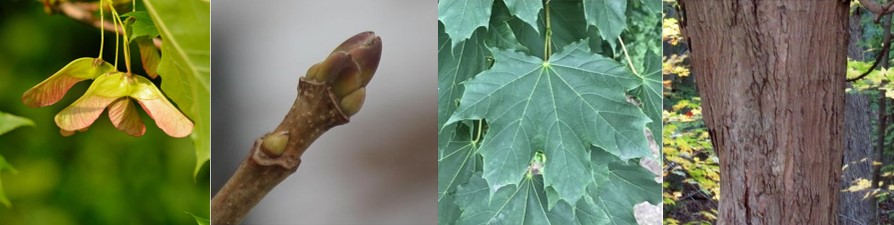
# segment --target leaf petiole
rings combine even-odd
[[[638,76],[641,76],[636,70],[629,55],[625,45],[623,41],[619,35],[618,38],[618,39],[622,47],[622,49],[624,53],[628,63],[633,73]]]

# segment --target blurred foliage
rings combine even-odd
[[[878,115],[880,107],[879,95],[884,91],[887,98],[894,98],[894,83],[890,82],[894,79],[894,71],[890,68],[882,68],[880,65],[873,70],[869,70],[883,47],[884,30],[881,24],[875,22],[875,15],[864,11],[861,15],[860,22],[862,33],[862,37],[857,43],[862,50],[862,60],[848,59],[846,76],[850,79],[857,77],[867,72],[866,76],[851,83],[853,87],[846,90],[850,94],[861,94],[869,96],[871,113],[870,120],[872,131],[870,139],[874,149],[877,149],[876,141],[879,134],[879,124]],[[874,166],[880,166],[880,181],[878,181],[878,188],[872,188],[872,181],[867,179],[857,179],[841,191],[846,192],[863,192],[868,190],[870,194],[877,198],[880,224],[890,224],[894,219],[894,200],[890,197],[894,190],[894,186],[890,182],[894,177],[894,164],[884,164],[885,160],[877,161],[873,162]],[[891,119],[888,119],[884,137],[884,148],[881,156],[886,159],[894,158],[894,135],[891,135],[894,130],[894,126],[891,125]],[[886,112],[894,112],[894,104],[888,99]],[[855,1],[851,1],[851,13],[854,13],[857,7],[862,7]],[[889,52],[887,64],[891,64],[892,52]]]
[[[688,58],[688,48],[680,31],[676,8],[676,1],[665,1],[662,38],[664,49],[664,53],[662,69],[664,90],[663,133],[663,143],[664,158],[663,171],[664,181],[663,186],[664,224],[668,225],[687,224],[713,224],[716,220],[719,195],[719,160],[713,149],[701,112],[701,100],[695,90],[694,77],[690,76],[690,70]]]
[[[29,88],[38,83],[75,58],[96,55],[100,40],[99,30],[61,15],[47,15],[38,1],[2,1],[0,5],[0,110],[33,120],[35,126],[16,129],[0,137],[0,152],[19,172],[13,175],[4,174],[2,182],[13,207],[0,207],[0,224],[196,224],[195,219],[188,212],[204,217],[209,214],[209,180],[207,164],[194,180],[192,173],[195,157],[191,140],[187,138],[179,139],[168,137],[152,123],[147,123],[146,135],[138,138],[117,131],[108,119],[100,119],[86,132],[63,138],[53,120],[54,115],[76,99],[77,95],[68,95],[57,104],[42,108],[30,108],[21,103],[21,96]],[[83,81],[72,88],[72,93],[83,93],[90,84]],[[105,55],[114,56],[114,48],[107,46]],[[105,40],[115,40],[114,36],[107,31]],[[146,122],[151,119],[144,113],[140,114]],[[133,68],[141,68],[138,59]]]

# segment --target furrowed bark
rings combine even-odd
[[[333,127],[349,122],[349,118],[343,114],[338,106],[337,99],[331,91],[331,87],[324,83],[302,78],[299,83],[299,95],[287,115],[276,129],[269,133],[273,135],[282,134],[288,135],[288,141],[281,155],[270,154],[263,146],[263,138],[259,138],[255,143],[248,156],[241,164],[236,172],[215,196],[212,200],[212,211],[211,220],[213,224],[239,224],[247,213],[271,190],[283,180],[296,171],[301,162],[301,156],[311,144],[322,134]]]
[[[689,38],[692,65],[699,93],[703,101],[703,113],[714,147],[720,158],[721,190],[718,213],[718,225],[838,224],[838,199],[843,143],[848,1],[824,1],[778,0],[774,1],[682,1],[685,14],[685,31]]]

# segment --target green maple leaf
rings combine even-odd
[[[453,202],[452,194],[458,185],[467,182],[475,166],[474,161],[474,149],[471,129],[464,124],[453,124],[445,126],[447,119],[454,113],[464,88],[459,84],[486,69],[486,60],[487,53],[479,38],[482,32],[477,32],[469,39],[454,47],[450,46],[451,40],[445,32],[443,25],[439,25],[439,45],[438,52],[439,56],[438,85],[438,148],[439,152],[438,163],[439,167],[438,174],[438,186],[439,224],[448,224],[459,217],[459,208]]]
[[[592,176],[588,148],[592,145],[600,147],[624,160],[649,155],[650,151],[644,133],[645,124],[650,121],[640,108],[626,101],[625,93],[638,86],[640,80],[617,62],[599,55],[591,53],[587,45],[587,39],[567,46],[555,54],[546,63],[541,59],[518,52],[491,48],[496,62],[492,68],[465,82],[465,90],[459,107],[447,123],[472,119],[485,119],[489,127],[479,151],[483,158],[483,176],[491,186],[491,193],[504,186],[518,184],[529,165],[535,151],[542,150],[546,156],[544,184],[556,191],[558,197],[569,202],[575,202],[584,194],[586,186],[593,181],[579,178]]]
[[[520,50],[526,52],[530,50],[520,43],[517,39],[512,30],[512,28],[507,22],[503,21],[492,21],[490,25],[490,30],[487,34],[487,38],[485,39],[485,43],[487,46],[500,48],[501,49],[509,49]]]
[[[661,202],[661,184],[655,181],[656,175],[642,167],[637,163],[619,159],[601,149],[593,149],[591,156],[593,163],[603,173],[595,173],[594,178],[598,185],[588,186],[588,196],[580,201],[577,208],[584,214],[605,215],[608,222],[601,224],[626,225],[638,225],[633,213],[633,207],[642,202],[648,202],[655,205]],[[583,223],[587,224],[600,224],[598,223]]]
[[[194,177],[199,171],[205,162],[210,159],[210,8],[209,2],[195,1],[145,0],[143,2],[164,42],[161,49],[161,58],[157,68],[158,75],[163,76],[162,89],[196,125],[191,136],[196,148],[196,165],[194,171]]]
[[[583,0],[584,13],[588,24],[596,26],[599,30],[599,33],[603,40],[605,40],[613,44],[623,30],[623,29],[627,27],[625,14],[627,1],[607,0]]]
[[[540,11],[543,9],[543,5],[542,1],[536,0],[504,0],[504,2],[508,8],[511,13],[523,21],[528,24],[533,28],[539,31],[538,26],[538,19]]]
[[[462,207],[462,213],[457,224],[559,224],[566,225],[581,224],[592,225],[596,224],[637,225],[633,212],[634,205],[644,202],[655,204],[661,200],[661,185],[654,180],[655,175],[636,164],[625,161],[599,149],[593,149],[591,156],[595,173],[590,180],[594,182],[588,189],[587,193],[572,206],[565,201],[561,201],[551,208],[547,206],[549,191],[544,185],[542,175],[524,176],[517,185],[506,186],[491,194],[487,183],[477,172],[467,184],[461,185],[456,192],[456,203]]]
[[[454,204],[454,194],[458,186],[467,182],[475,170],[476,164],[476,146],[471,137],[472,133],[465,124],[451,124],[446,127],[448,131],[443,134],[450,137],[444,138],[440,135],[438,140],[447,139],[448,144],[444,147],[439,147],[438,167],[438,186],[439,224],[450,224],[458,218],[460,210],[458,205]]]
[[[451,46],[455,46],[459,43],[469,38],[478,27],[487,27],[491,14],[491,10],[494,0],[443,0],[438,2],[438,20],[444,23],[445,31],[452,40]]]
[[[633,91],[642,103],[643,112],[652,120],[648,125],[653,137],[657,144],[657,146],[662,146],[662,126],[661,122],[662,112],[662,88],[661,57],[651,52],[647,52],[645,58],[644,64],[645,70],[641,75],[641,86]]]
[[[159,36],[158,30],[153,22],[151,17],[147,11],[135,11],[127,13],[120,16],[125,19],[129,18],[133,18],[133,22],[129,26],[129,41],[132,41],[137,38],[144,36],[151,39]]]
[[[589,37],[598,35],[596,29],[587,29],[588,24],[583,15],[583,10],[581,1],[577,0],[575,1],[550,1],[549,8],[551,21],[551,41],[552,49],[556,50],[575,42],[577,42]],[[514,17],[510,11],[505,5],[497,2],[493,10],[494,17],[491,22],[488,34],[500,32],[502,23],[507,24],[518,41],[514,44],[522,46],[530,50],[522,48],[517,48],[534,56],[543,57],[545,37],[545,33],[537,30],[546,30],[544,16],[540,16],[536,27],[531,27],[524,21]],[[590,47],[595,50],[600,50],[598,46],[602,43],[600,39],[590,39]],[[489,47],[505,48],[499,45],[495,46],[488,43]]]
[[[462,124],[452,124],[447,127],[450,131],[449,143],[444,147],[440,148],[438,160],[439,165],[438,174],[438,201],[439,203],[460,184],[467,182],[475,167],[475,153],[476,145],[471,136],[473,135],[469,128]]]
[[[470,37],[470,39],[455,47],[450,47],[451,40],[444,31],[444,27],[439,24],[438,73],[438,120],[439,134],[449,117],[453,114],[457,107],[458,101],[462,94],[464,88],[459,84],[484,70],[488,67],[486,63],[487,53],[485,47],[481,44],[480,35],[481,31]]]
[[[456,224],[461,225],[513,224],[538,224],[552,224],[547,215],[546,204],[546,195],[543,191],[543,182],[541,176],[523,178],[518,185],[512,185],[502,188],[491,196],[488,184],[478,173],[474,175],[469,183],[460,187],[456,194],[457,204],[463,206],[462,215]]]

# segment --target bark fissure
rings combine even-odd
[[[684,29],[689,41],[693,70],[703,102],[702,106],[705,119],[715,150],[720,158],[721,188],[718,224],[836,224],[836,217],[830,213],[837,209],[838,176],[843,143],[840,134],[843,123],[844,80],[846,48],[844,33],[848,6],[843,2],[809,2],[790,0],[786,1],[738,1],[733,4],[721,1],[683,1],[686,25]]]

